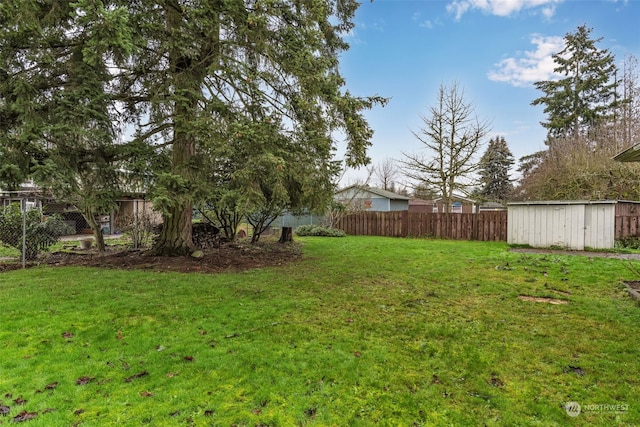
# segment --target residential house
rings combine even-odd
[[[367,186],[353,185],[336,192],[334,199],[354,210],[361,211],[405,211],[409,209],[409,205],[410,197],[384,190]]]
[[[76,234],[91,234],[92,230],[80,211],[73,205],[56,200],[51,194],[44,192],[33,184],[29,182],[22,185],[19,191],[8,191],[0,190],[0,207],[13,203],[24,203],[25,209],[39,209],[43,215],[59,215]],[[144,198],[147,196],[143,193],[133,194],[133,193],[116,200],[117,208],[109,215],[104,215],[96,217],[104,233],[109,234],[120,233],[122,222],[133,221],[132,217],[158,224],[162,222],[161,215],[152,210],[152,203]]]
[[[408,211],[411,213],[433,213],[434,209],[434,204],[433,200],[427,200],[416,198],[409,201]]]
[[[458,195],[454,195],[450,201],[449,212],[452,213],[477,213],[477,202],[471,199]],[[432,203],[433,208],[432,213],[446,213],[445,205],[443,196],[433,200]]]

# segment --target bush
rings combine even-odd
[[[72,229],[58,216],[52,216],[43,220],[42,216],[39,210],[33,209],[26,212],[26,217],[23,224],[23,214],[19,204],[14,203],[0,210],[0,242],[17,249],[22,253],[23,233],[23,225],[26,226],[24,231],[26,244],[25,251],[25,258],[28,260],[36,259],[38,253],[49,250],[48,248],[58,242],[61,236],[72,233]]]
[[[144,211],[131,215],[122,215],[117,218],[115,226],[120,231],[127,236],[131,238],[132,244],[134,249],[138,249],[143,247],[147,247],[152,244],[156,226],[154,216],[148,212]]]
[[[337,237],[345,237],[346,233],[343,231],[338,229],[321,226],[313,225],[303,225],[296,228],[295,233],[299,236],[314,236]]]
[[[640,239],[637,237],[624,237],[626,238],[622,238],[615,241],[615,248],[632,249],[640,249]]]

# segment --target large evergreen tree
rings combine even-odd
[[[535,83],[536,88],[542,91],[544,95],[534,100],[531,105],[544,105],[544,111],[547,115],[547,121],[541,124],[548,130],[548,145],[554,138],[586,135],[590,129],[597,127],[614,114],[618,104],[616,93],[616,68],[613,55],[607,49],[600,49],[595,45],[603,39],[591,39],[592,30],[584,25],[577,28],[575,32],[566,34],[564,38],[565,44],[564,48],[552,56],[556,65],[553,71],[561,76],[556,80],[540,81]]]
[[[41,187],[52,190],[55,195],[66,202],[75,204],[92,227],[100,250],[104,250],[103,236],[94,216],[111,212],[118,185],[117,151],[125,152],[115,147],[117,129],[114,125],[113,104],[105,87],[112,78],[108,63],[111,59],[100,53],[105,50],[91,44],[99,38],[104,44],[112,44],[111,58],[121,53],[113,35],[71,17],[75,9],[70,2],[24,2],[8,0],[0,3],[0,26],[3,30],[0,40],[0,147],[0,182],[12,189],[28,178],[33,178]],[[111,18],[117,21],[125,18],[122,10],[113,10]]]
[[[345,83],[338,70],[338,57],[348,46],[341,37],[353,27],[351,20],[359,3],[354,0],[321,1],[315,0],[162,0],[155,2],[128,0],[37,2],[18,0],[4,0],[0,5],[0,24],[4,30],[0,42],[0,115],[10,124],[0,135],[4,148],[2,175],[15,183],[55,157],[58,170],[81,148],[87,152],[87,162],[95,168],[119,164],[121,147],[152,148],[155,153],[144,172],[153,186],[154,202],[164,213],[164,226],[154,252],[161,254],[186,254],[192,252],[191,219],[193,204],[209,191],[201,173],[204,156],[222,152],[227,145],[240,144],[250,155],[231,177],[243,186],[234,186],[259,205],[276,192],[286,202],[292,188],[305,192],[315,188],[326,197],[335,168],[330,165],[335,147],[334,132],[341,129],[347,140],[347,164],[360,166],[368,161],[366,152],[372,132],[361,112],[384,99],[355,97],[343,89]]]
[[[480,193],[481,197],[488,201],[502,202],[506,201],[513,188],[509,173],[514,163],[514,158],[503,136],[491,139],[488,146],[479,163],[479,178],[481,185]]]

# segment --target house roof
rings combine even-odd
[[[613,157],[614,160],[622,162],[636,162],[640,161],[640,144],[637,144],[631,147],[630,147]]]
[[[476,203],[476,201],[472,199],[459,195],[454,194],[451,200],[454,201],[461,201],[471,203]],[[444,199],[441,195],[441,197],[438,197],[433,200],[435,202],[443,200]]]
[[[16,198],[33,197],[37,197],[41,198],[49,196],[42,191],[36,188],[32,188],[22,187],[22,190],[12,191],[4,190],[0,189],[0,198]]]
[[[505,206],[504,204],[497,202],[485,202],[480,205],[481,208],[504,208]]]
[[[336,192],[338,194],[345,192],[352,189],[356,189],[365,192],[365,191],[383,197],[393,200],[404,200],[408,201],[412,198],[405,196],[385,190],[366,186],[353,185],[348,187],[347,187]]]
[[[416,199],[412,199],[409,201],[409,205],[414,206],[431,206],[433,205],[433,201],[426,200],[417,198]]]

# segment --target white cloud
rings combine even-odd
[[[371,22],[368,23],[362,22],[357,25],[360,29],[364,30],[383,31],[385,30],[386,24],[384,20],[382,19],[378,19],[378,20]]]
[[[556,8],[554,3],[554,5],[550,5],[542,8],[542,15],[547,19],[551,19],[555,13]]]
[[[429,29],[433,29],[434,25],[432,21],[430,20],[424,20],[426,21],[422,21],[419,25],[421,27]]]
[[[518,57],[505,58],[496,64],[496,69],[489,72],[487,76],[490,80],[509,83],[514,86],[521,87],[527,86],[535,82],[553,79],[556,65],[553,60],[552,55],[562,50],[564,46],[564,37],[533,35],[530,42],[536,46],[535,51],[526,51]]]
[[[435,22],[429,19],[423,19],[420,13],[421,12],[417,12],[412,15],[412,21],[418,22],[419,27],[430,29],[433,29],[436,24]]]
[[[542,7],[542,13],[546,18],[550,18],[555,12],[555,5],[565,0],[454,0],[447,5],[447,12],[455,14],[456,19],[460,19],[463,14],[471,10],[476,9],[498,16],[509,16],[518,12],[524,9],[532,9]]]

